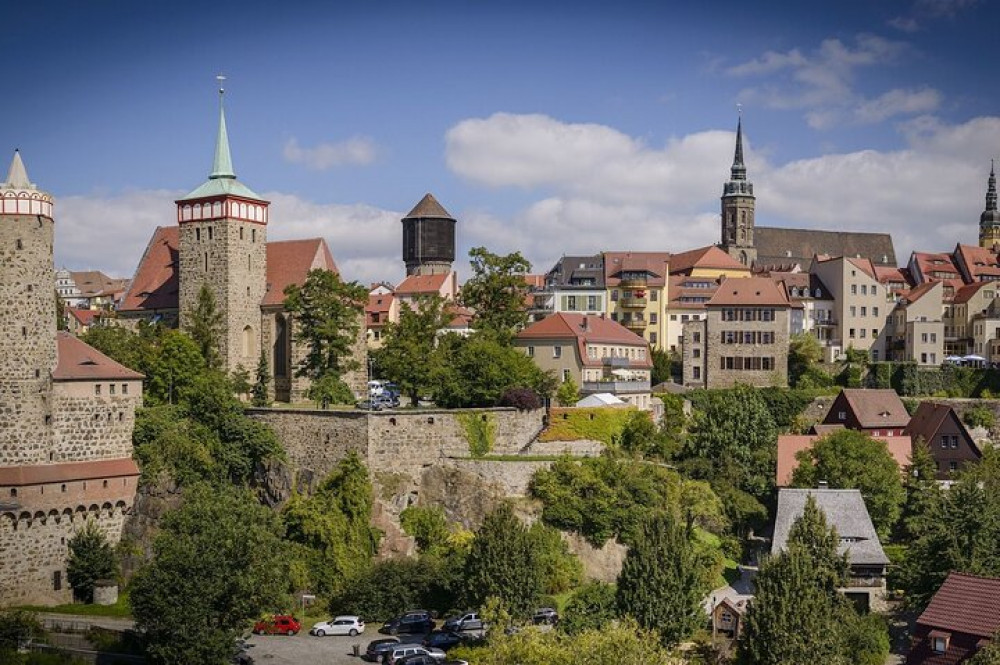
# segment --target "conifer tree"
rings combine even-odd
[[[258,407],[267,406],[269,402],[268,397],[268,385],[271,379],[265,354],[261,352],[256,370],[255,382],[252,389],[252,405]]]
[[[223,333],[223,326],[222,313],[218,310],[215,297],[207,283],[203,283],[200,287],[194,309],[187,313],[184,330],[195,342],[204,359],[206,367],[210,369],[218,369],[221,363],[221,357],[219,351],[219,341]]]
[[[467,599],[473,607],[482,607],[488,598],[497,598],[514,617],[526,616],[540,595],[542,583],[540,570],[528,530],[513,513],[509,504],[504,503],[487,516],[476,535],[466,562],[465,574]]]
[[[94,588],[98,580],[113,578],[117,568],[114,552],[106,537],[93,520],[88,520],[84,527],[77,531],[76,535],[68,541],[69,555],[67,566],[67,579],[76,597],[87,603],[93,602]]]

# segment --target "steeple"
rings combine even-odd
[[[1,185],[5,188],[10,189],[35,189],[28,177],[22,160],[20,156],[19,150],[15,149],[14,155],[8,171],[7,180]]]
[[[232,162],[228,138],[224,108],[224,89],[221,84],[226,78],[220,75],[218,78],[220,83],[219,92],[219,107],[220,113],[219,128],[212,172],[209,179],[224,178],[236,178],[235,174],[233,170]]]
[[[746,180],[746,168],[744,162],[742,135],[741,115],[738,122],[734,160],[731,170],[731,180]]]
[[[991,169],[988,181],[988,189],[986,197],[986,205],[985,212],[997,212],[997,199],[996,180],[993,161],[991,159]]]
[[[748,181],[744,158],[742,132],[742,110],[739,106],[739,115],[734,156],[730,180],[723,185],[723,194],[721,198],[721,239],[720,246],[731,256],[750,267],[756,259],[754,224],[755,200],[752,183]]]
[[[979,238],[981,247],[996,248],[1000,240],[1000,211],[998,211],[998,198],[994,166],[991,159],[991,169],[988,180],[985,208],[980,218]]]

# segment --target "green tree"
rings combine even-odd
[[[353,614],[364,617],[369,621],[374,619],[385,620],[402,614],[417,607],[440,613],[448,612],[458,605],[459,581],[454,570],[449,569],[451,562],[435,557],[422,556],[418,558],[392,559],[376,562],[371,566],[360,571],[347,582],[330,599],[329,610],[332,615]]]
[[[991,642],[985,647],[980,649],[967,661],[967,665],[1000,665],[1000,636],[995,636]]]
[[[218,309],[214,293],[207,283],[203,283],[200,287],[194,307],[189,311],[184,313],[184,330],[196,344],[208,369],[218,369],[221,363],[220,346],[220,339],[224,333],[223,326],[223,315]]]
[[[800,380],[806,373],[823,359],[823,349],[818,340],[814,335],[805,332],[792,335],[789,340],[788,359],[788,372],[790,385],[797,386]]]
[[[251,402],[254,407],[265,407],[269,405],[269,392],[268,387],[271,379],[266,356],[262,350],[255,373],[255,381],[251,389],[252,395]]]
[[[551,595],[562,594],[579,585],[583,578],[583,568],[581,562],[570,550],[560,531],[537,521],[529,528],[528,533],[534,553],[534,558],[539,569],[543,593]]]
[[[707,590],[702,585],[704,575],[692,544],[690,531],[666,512],[651,517],[644,522],[627,553],[618,581],[617,598],[619,612],[633,616],[642,627],[658,631],[664,645],[673,645],[686,638],[703,620],[701,600]]]
[[[796,456],[798,465],[793,474],[792,482],[795,487],[815,488],[819,481],[826,481],[831,489],[860,489],[874,525],[882,538],[886,538],[898,519],[905,497],[899,467],[889,452],[885,442],[874,439],[862,432],[843,429],[818,439],[811,448],[799,452]]]
[[[469,253],[473,276],[462,285],[461,304],[474,310],[472,325],[476,330],[487,330],[505,336],[512,336],[528,322],[525,303],[529,288],[524,276],[530,272],[531,264],[518,252],[506,255],[493,254],[483,247],[474,247]]]
[[[437,351],[437,335],[448,323],[450,318],[444,300],[438,296],[418,298],[413,308],[407,302],[402,303],[398,322],[390,322],[384,326],[382,347],[373,354],[377,364],[385,377],[394,381],[405,395],[410,397],[412,405],[416,406],[421,395],[429,393],[434,385],[434,375],[440,362],[440,356]]]
[[[564,611],[560,617],[559,628],[569,634],[579,634],[586,630],[597,630],[618,617],[618,609],[616,597],[616,590],[615,585],[593,580],[587,582],[575,590],[567,602]]]
[[[238,395],[242,398],[245,398],[251,394],[253,387],[250,381],[250,371],[241,364],[238,364],[236,368],[231,375],[230,379],[233,387],[234,393]]]
[[[312,382],[307,393],[308,398],[324,408],[331,404],[354,404],[355,397],[349,386],[341,379],[333,375],[328,374]]]
[[[905,500],[898,525],[896,541],[906,543],[911,542],[921,535],[939,518],[944,494],[936,479],[937,463],[930,450],[921,437],[913,441],[910,463],[906,470],[905,491]]]
[[[56,325],[58,331],[63,331],[68,329],[68,315],[66,309],[66,303],[58,293],[56,290],[55,294],[56,316]]]
[[[633,411],[628,417],[617,440],[622,449],[634,455],[644,458],[666,460],[671,458],[677,451],[679,444],[678,437],[674,435],[665,427],[657,427],[647,411]]]
[[[962,417],[963,421],[970,427],[979,427],[991,430],[995,424],[995,414],[988,406],[981,404],[967,410]]]
[[[86,603],[92,603],[94,590],[97,581],[104,579],[113,579],[118,571],[114,552],[105,535],[93,520],[89,520],[68,542],[69,554],[67,564],[67,580],[73,591],[75,597]]]
[[[185,401],[195,382],[205,369],[205,363],[197,346],[187,335],[175,330],[163,329],[153,343],[153,356],[145,369],[147,380],[143,397],[146,404],[170,404]]]
[[[580,393],[579,388],[575,381],[569,377],[561,383],[560,383],[556,391],[555,399],[558,405],[564,407],[570,407],[575,406],[576,402],[580,400]]]
[[[22,663],[18,660],[21,646],[44,637],[45,632],[41,623],[35,614],[24,610],[8,609],[0,611],[0,662],[9,663]]]
[[[286,287],[284,307],[295,319],[295,340],[306,349],[306,355],[296,372],[297,376],[306,377],[316,380],[328,374],[340,377],[346,372],[357,368],[358,362],[354,357],[354,351],[368,294],[366,288],[356,282],[343,282],[338,274],[328,270],[312,269],[302,285],[293,284]]]
[[[418,549],[422,553],[435,553],[441,548],[445,547],[449,533],[448,522],[443,509],[439,506],[426,506],[410,505],[400,513],[400,523],[405,532],[415,539]]]
[[[137,626],[146,636],[148,658],[155,663],[226,663],[232,656],[234,640],[254,618],[287,602],[283,594],[288,584],[286,557],[280,521],[276,513],[258,504],[249,492],[228,488],[213,488],[203,485],[187,489],[182,507],[166,514],[162,522],[162,530],[154,540],[154,559],[134,577],[129,598]]]
[[[658,347],[653,347],[651,354],[651,359],[653,363],[651,382],[654,386],[664,382],[668,382],[672,380],[673,361],[670,353]]]
[[[526,616],[537,600],[542,590],[541,570],[536,559],[535,550],[527,529],[514,514],[509,504],[503,503],[486,517],[473,542],[465,564],[466,597],[471,607],[482,607],[489,597],[499,598],[504,607],[515,616]]]

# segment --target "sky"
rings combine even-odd
[[[56,266],[131,276],[154,228],[176,223],[174,200],[201,184],[210,171],[218,122],[217,74],[225,74],[225,108],[235,170],[240,180],[271,202],[269,239],[325,237],[346,279],[397,282],[403,277],[400,218],[430,191],[457,220],[459,274],[468,275],[468,248],[482,245],[497,253],[521,251],[541,273],[563,255],[615,250],[681,251],[719,241],[719,199],[732,162],[738,105],[742,110],[748,176],[756,188],[758,226],[891,232],[900,263],[914,250],[949,251],[959,242],[975,243],[991,159],[1000,156],[1000,113],[995,43],[1000,4],[992,0],[867,0],[758,2],[381,0],[164,2],[40,0],[5,4],[0,61],[6,63],[0,118],[0,160],[19,148],[33,182],[56,197]]]

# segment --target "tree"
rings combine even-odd
[[[886,538],[898,519],[905,496],[900,475],[900,469],[888,450],[886,443],[875,439],[862,432],[847,429],[837,431],[817,440],[811,448],[799,452],[796,456],[798,465],[793,474],[792,482],[795,487],[815,488],[819,481],[826,481],[831,489],[860,489],[873,523],[882,538]]]
[[[466,598],[472,607],[481,607],[489,597],[498,598],[506,609],[515,616],[526,616],[540,596],[542,584],[541,573],[527,529],[514,514],[509,504],[503,503],[486,517],[473,542],[465,564]]]
[[[907,543],[912,542],[923,533],[933,522],[939,518],[944,494],[936,479],[937,463],[930,450],[921,437],[913,441],[910,464],[906,470],[906,477],[904,489],[906,498],[898,525],[896,541]]]
[[[540,522],[534,522],[527,532],[534,552],[534,556],[541,578],[542,592],[551,595],[562,594],[579,585],[583,578],[583,568],[581,562],[570,550],[560,531]]]
[[[193,309],[184,313],[184,330],[196,344],[208,368],[217,369],[221,363],[221,356],[219,350],[219,341],[224,333],[222,312],[218,310],[214,293],[207,283],[203,283],[200,288]]]
[[[613,585],[593,580],[587,582],[572,593],[560,618],[559,628],[569,634],[579,634],[586,630],[596,630],[601,628],[610,621],[618,617],[618,610],[616,596],[616,589]]]
[[[253,387],[250,381],[250,374],[248,369],[239,363],[233,372],[230,378],[234,392],[242,398],[245,398],[251,394]]]
[[[314,269],[309,272],[303,285],[291,284],[285,290],[284,308],[295,318],[295,341],[303,345],[307,353],[296,371],[296,375],[316,380],[329,373],[338,377],[358,366],[354,353],[364,308],[368,296],[367,289],[356,282],[344,283],[337,273],[322,269]]]
[[[806,375],[808,371],[821,361],[823,357],[823,349],[816,337],[808,332],[791,335],[789,342],[788,359],[788,372],[790,385],[797,386],[801,378]]]
[[[266,407],[269,403],[269,392],[268,388],[271,378],[269,372],[269,368],[266,356],[262,350],[255,373],[255,381],[252,387],[252,405],[256,407]]]
[[[658,347],[653,347],[651,354],[651,358],[653,363],[653,367],[651,377],[651,382],[653,386],[657,385],[664,382],[672,381],[673,359],[670,353]]]
[[[967,665],[1000,665],[1000,636],[995,636],[991,642],[986,646],[980,649],[967,661]]]
[[[434,553],[437,549],[445,546],[449,533],[448,522],[443,509],[439,506],[422,506],[412,505],[400,512],[400,524],[406,533],[415,539],[418,549],[422,553]]]
[[[183,505],[166,515],[153,545],[154,559],[134,577],[129,598],[137,626],[147,637],[147,656],[155,663],[225,663],[232,657],[234,641],[250,622],[265,612],[285,605],[288,574],[280,520],[275,512],[258,504],[249,492],[232,488],[214,488],[201,484],[185,491]]]
[[[677,445],[676,440],[666,429],[657,427],[647,411],[633,411],[626,421],[617,441],[623,450],[640,457],[665,460],[670,459],[674,453]]]
[[[92,603],[94,590],[97,581],[114,578],[117,572],[117,565],[114,552],[105,535],[93,520],[89,520],[68,542],[69,554],[67,565],[67,579],[76,597],[86,603]]]
[[[65,302],[56,290],[55,294],[56,316],[56,326],[58,331],[63,331],[68,329],[68,320]]]
[[[649,517],[642,525],[627,554],[618,580],[617,597],[619,612],[633,616],[641,627],[658,631],[664,645],[673,645],[686,638],[704,619],[700,601],[708,589],[702,588],[703,573],[691,542],[691,532],[666,512]]]
[[[518,252],[502,256],[491,253],[485,247],[474,247],[469,253],[473,276],[464,283],[461,293],[461,304],[474,310],[472,325],[476,330],[488,330],[504,336],[512,336],[527,323],[525,301],[529,288],[524,276],[531,271],[531,264]]]
[[[569,377],[561,383],[560,383],[556,391],[555,399],[559,406],[566,407],[572,407],[576,405],[576,402],[580,400],[580,392],[578,386],[571,376]]]
[[[205,362],[196,344],[187,335],[175,330],[163,329],[153,343],[152,350],[153,354],[145,370],[147,379],[143,397],[146,404],[170,404],[184,401],[198,377],[205,371]]]
[[[395,382],[404,394],[410,397],[413,406],[417,405],[421,395],[429,393],[434,384],[433,377],[441,359],[437,351],[437,334],[446,327],[450,319],[444,299],[438,296],[429,296],[416,299],[415,308],[406,302],[402,303],[398,322],[388,322],[383,328],[383,346],[373,354],[379,367],[386,377]]]
[[[312,382],[307,392],[307,397],[324,408],[331,404],[354,404],[355,397],[349,386],[341,379],[333,375],[328,374]]]

